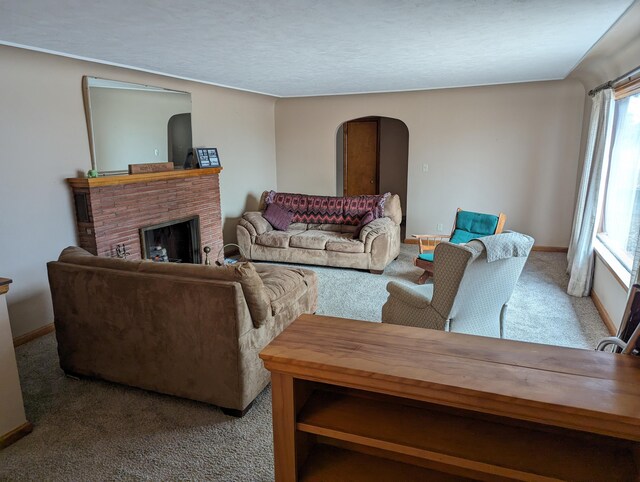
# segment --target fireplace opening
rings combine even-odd
[[[143,258],[159,262],[168,262],[200,264],[201,260],[200,251],[200,235],[199,216],[171,221],[140,229],[143,252]]]

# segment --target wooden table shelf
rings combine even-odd
[[[640,358],[634,357],[441,332],[430,330],[303,314],[260,354],[272,375],[275,471],[277,481],[314,480],[460,480],[464,477],[477,480],[584,480],[640,480]]]
[[[465,478],[434,471],[429,469],[352,451],[324,444],[319,444],[308,457],[305,465],[302,469],[300,480],[307,482],[324,482],[337,480],[353,482],[444,482],[455,482],[469,480]],[[350,474],[346,479],[345,474]]]
[[[319,389],[313,391],[297,418],[296,430],[367,447],[373,447],[387,452],[388,459],[397,454],[407,455],[449,466],[454,472],[458,466],[480,478],[484,474],[520,480],[528,480],[539,475],[541,479],[586,481],[601,480],[626,480],[636,469],[633,459],[632,445],[609,437],[591,435],[576,431],[559,431],[529,423],[514,425],[501,423],[500,419],[480,419],[477,414],[458,410],[446,410],[426,404],[410,406],[400,398],[377,400],[374,395],[364,396],[352,391],[340,393]],[[521,454],[531,454],[524,459]]]

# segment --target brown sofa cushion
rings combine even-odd
[[[357,239],[352,239],[351,233],[340,233],[331,231],[317,230],[310,230],[303,233],[292,236],[289,243],[290,247],[318,250],[323,250],[347,253],[364,253],[364,243]]]
[[[304,231],[308,229],[308,224],[306,223],[293,223],[289,225],[288,231]]]
[[[292,247],[319,250],[324,250],[328,240],[329,240],[336,235],[329,231],[309,230],[302,233],[292,236],[288,244]]]
[[[272,310],[272,315],[276,315],[288,306],[295,302],[306,292],[307,284],[304,271],[299,269],[291,268],[286,268],[270,265],[257,265],[256,269],[264,285]]]
[[[293,233],[286,231],[270,231],[259,235],[256,239],[256,244],[269,247],[278,248],[285,248],[289,247],[290,238]]]
[[[310,230],[329,231],[334,232],[343,232],[343,228],[349,225],[331,224],[309,224],[308,227],[309,231]]]
[[[365,246],[363,242],[358,239],[353,239],[352,233],[341,233],[338,239],[333,238],[328,241],[325,248],[328,252],[329,251],[348,253],[364,253]]]
[[[270,304],[268,295],[265,289],[264,284],[258,275],[253,264],[248,262],[234,264],[236,274],[240,277],[239,281],[242,286],[244,295],[251,315],[254,326],[258,328],[266,322],[270,314],[268,308]]]

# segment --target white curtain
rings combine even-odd
[[[640,232],[637,234],[638,238],[638,242],[636,246],[636,249],[634,257],[632,271],[630,281],[631,279],[630,288],[635,284],[640,283],[639,275],[640,261]]]
[[[571,295],[580,297],[589,295],[592,285],[594,261],[593,250],[593,243],[598,226],[599,218],[599,208],[602,202],[603,188],[603,177],[605,173],[609,148],[614,109],[614,101],[612,89],[608,88],[595,94],[592,107],[585,156],[574,217],[573,229],[567,257],[568,261],[567,271],[570,276],[567,292]]]

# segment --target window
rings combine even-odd
[[[627,270],[631,271],[640,229],[640,85],[630,92],[628,91],[621,95],[616,94],[616,101],[611,146],[602,215],[602,223],[598,238]]]

